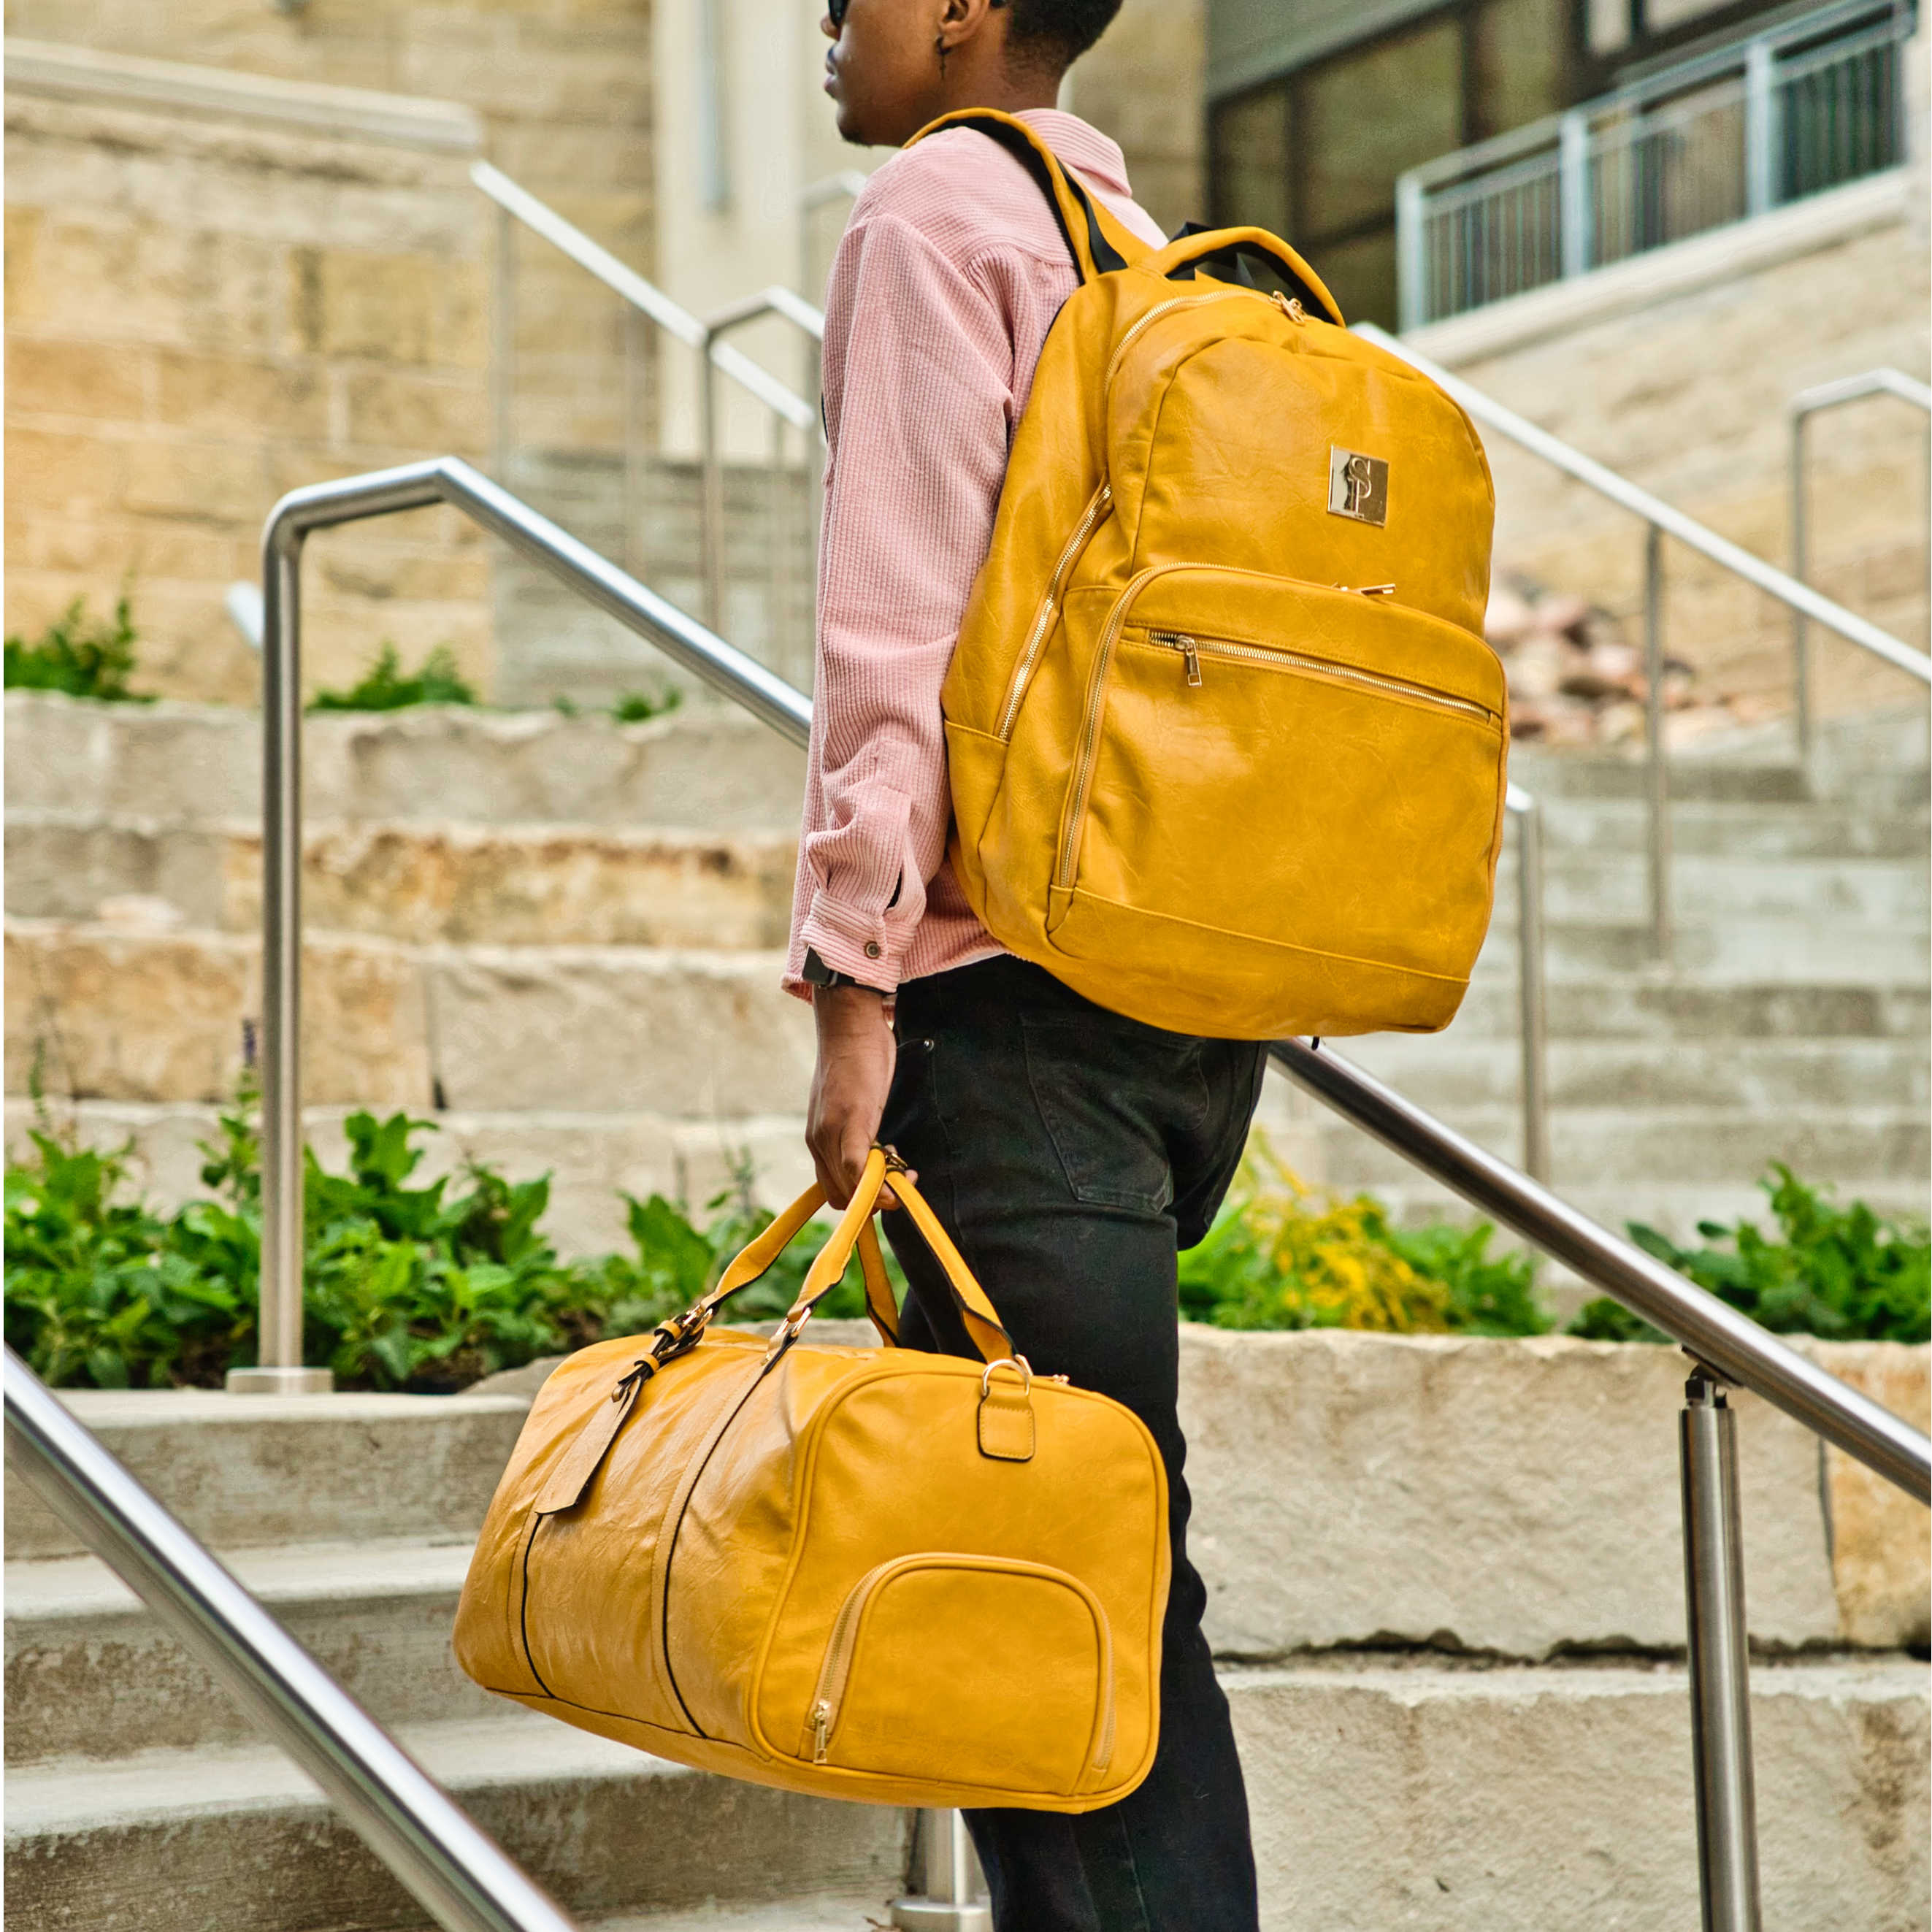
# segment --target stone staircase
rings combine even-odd
[[[808,1178],[796,1126],[810,1070],[808,1016],[775,987],[794,860],[800,757],[748,718],[705,709],[623,728],[602,718],[455,710],[308,720],[306,1095],[325,1158],[340,1143],[328,1123],[353,1104],[410,1108],[440,1120],[430,1158],[447,1166],[470,1154],[556,1177],[554,1229],[569,1250],[607,1249],[622,1237],[616,1188],[705,1198],[746,1154],[773,1202]],[[1639,768],[1621,760],[1520,754],[1515,770],[1545,807],[1553,1178],[1560,1189],[1610,1226],[1638,1216],[1687,1234],[1700,1219],[1761,1210],[1755,1180],[1773,1158],[1888,1210],[1927,1209],[1928,822],[1924,735],[1910,727],[1845,741],[1813,784],[1778,758],[1679,760],[1673,817],[1678,942],[1667,968],[1648,957]],[[18,1139],[32,1070],[91,1135],[134,1138],[163,1198],[193,1190],[200,1138],[242,1070],[245,1019],[257,1010],[258,735],[247,712],[178,705],[104,706],[18,692],[8,698],[8,1133]],[[1493,928],[1462,1015],[1444,1035],[1353,1040],[1342,1048],[1505,1157],[1519,1157],[1514,851],[1504,857]],[[1276,1143],[1315,1180],[1378,1189],[1405,1214],[1438,1210],[1444,1198],[1393,1156],[1282,1088],[1265,1105]]]
[[[1324,1334],[1242,1336],[1184,1330],[1182,1388],[1210,1626],[1243,1744],[1268,1932],[1426,1924],[1445,1932],[1536,1932],[1584,1924],[1677,1932],[1696,1915],[1672,1424],[1682,1367],[1664,1348]],[[536,1380],[521,1371],[459,1397],[75,1393],[70,1405],[514,1855],[586,1923],[668,1932],[866,1926],[899,1886],[909,1840],[904,1814],[800,1798],[670,1767],[488,1698],[455,1671],[447,1640],[470,1546]],[[419,1925],[422,1916],[279,1754],[255,1740],[220,1690],[10,1474],[6,1507],[6,1888],[14,1923],[30,1932],[370,1932]],[[1928,1923],[1926,1671],[1896,1647],[1924,1645],[1924,1514],[1746,1397],[1740,1420],[1766,1921],[1786,1932],[1923,1932]],[[1832,1370],[1924,1420],[1926,1352],[1881,1345],[1825,1352]]]

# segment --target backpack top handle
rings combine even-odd
[[[1346,326],[1338,304],[1313,270],[1293,249],[1265,230],[1246,225],[1208,230],[1190,224],[1164,248],[1144,257],[1138,266],[1149,273],[1172,280],[1192,280],[1202,274],[1266,293],[1277,286],[1282,294],[1300,302],[1312,316],[1340,327]]]
[[[904,144],[908,147],[932,134],[955,127],[968,128],[998,142],[1025,167],[1046,198],[1082,283],[1121,269],[1150,254],[1148,246],[1096,202],[1038,136],[1016,117],[992,109],[968,109],[943,116],[919,130]]]

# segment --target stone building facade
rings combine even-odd
[[[6,152],[8,632],[32,633],[79,594],[102,612],[125,587],[140,634],[139,685],[167,695],[254,702],[256,657],[223,608],[231,583],[260,580],[260,530],[269,506],[296,485],[447,451],[480,458],[486,426],[486,226],[465,172],[479,131],[466,110],[290,82],[234,82],[218,73],[15,44],[8,49]],[[316,539],[307,580],[310,684],[349,681],[386,638],[410,662],[446,642],[468,675],[487,687],[491,666],[488,566],[473,532],[440,510]]]

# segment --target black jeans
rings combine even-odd
[[[1003,1808],[967,1812],[967,1822],[987,1874],[998,1932],[1253,1932],[1258,1911],[1245,1791],[1228,1710],[1201,1627],[1206,1591],[1185,1554],[1190,1502],[1178,1416],[1177,1250],[1202,1238],[1236,1169],[1261,1087],[1264,1047],[1169,1034],[1106,1012],[1033,966],[1009,956],[905,983],[897,1005],[898,1066],[880,1136],[905,1160],[1036,1374],[1060,1374],[1124,1403],[1148,1426],[1163,1456],[1170,1485],[1172,1582],[1163,1630],[1159,1752],[1146,1781],[1119,1804],[1078,1816]],[[906,1346],[975,1356],[932,1258],[902,1214],[884,1222],[911,1287],[902,1325]]]

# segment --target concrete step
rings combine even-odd
[[[308,1097],[379,1107],[625,1111],[643,1100],[662,1113],[716,1118],[798,1109],[812,1066],[810,1009],[782,992],[776,953],[596,946],[411,947],[392,940],[316,934],[305,945],[303,1052]],[[7,928],[6,1066],[19,1091],[38,1066],[48,1090],[81,1097],[155,1102],[222,1100],[233,1092],[244,1060],[244,1022],[260,1016],[259,941],[247,935],[9,920]]]
[[[437,1130],[422,1136],[418,1182],[460,1172],[472,1158],[519,1180],[548,1173],[552,1184],[544,1231],[565,1256],[595,1256],[630,1249],[623,1194],[644,1199],[653,1192],[690,1204],[697,1214],[748,1166],[756,1198],[771,1207],[782,1206],[812,1184],[813,1171],[804,1146],[802,1118],[790,1114],[710,1119],[673,1117],[644,1111],[608,1113],[534,1109],[524,1113],[444,1112],[428,1114]],[[203,1195],[202,1143],[217,1138],[218,1107],[212,1103],[82,1101],[47,1109],[47,1123],[92,1146],[129,1150],[131,1184],[164,1212]],[[340,1128],[347,1107],[332,1105],[305,1109],[306,1136],[326,1169],[343,1172],[348,1149]],[[9,1149],[24,1148],[37,1112],[31,1100],[15,1095],[5,1100],[5,1142]]]
[[[1556,1927],[1690,1928],[1699,1922],[1688,1684],[1679,1667],[1617,1670],[1289,1669],[1227,1678],[1254,1820],[1264,1925],[1274,1932],[1426,1924],[1447,1932],[1550,1932]],[[1787,1932],[1840,1932],[1848,1925],[1920,1929],[1927,1924],[1928,1706],[1924,1665],[1902,1658],[1892,1663],[1810,1663],[1755,1670],[1751,1700],[1765,1922]]]
[[[1542,1932],[1550,1925],[1694,1924],[1696,1898],[1687,1685],[1679,1668],[1363,1667],[1354,1660],[1231,1674],[1225,1679],[1244,1755],[1267,1926],[1283,1929],[1400,1924],[1419,1915],[1456,1932]],[[219,1888],[224,1932],[413,1926],[422,1918],[286,1762],[268,1750],[148,1753],[111,1766],[59,1764],[10,1774],[7,1828],[8,1904],[28,1928],[83,1922],[104,1932],[178,1932],[206,1925],[206,1898]],[[406,1728],[403,1742],[566,1906],[586,1913],[786,1900],[802,1892],[890,1893],[906,1857],[904,1814],[797,1798],[679,1771],[538,1717],[510,1711],[494,1718]],[[1927,1702],[1924,1666],[1907,1660],[1760,1666],[1753,1681],[1760,1831],[1768,1918],[1793,1932],[1924,1924]]]
[[[1670,818],[1671,849],[1679,859],[1788,860],[1851,858],[1908,858],[1924,854],[1928,841],[1928,817],[1922,796],[1913,808],[1877,812],[1831,798],[1769,805],[1721,800],[1674,800]],[[1640,800],[1553,796],[1541,800],[1546,848],[1552,856],[1580,851],[1647,855],[1648,808]],[[1506,829],[1504,864],[1515,840]]]
[[[1923,1041],[1932,1018],[1932,999],[1922,977],[1885,978],[1876,974],[1863,984],[1774,974],[1768,960],[1755,971],[1727,980],[1700,981],[1649,965],[1630,972],[1551,974],[1546,982],[1549,1028],[1552,1039],[1642,1041],[1658,1043],[1702,1040],[1893,1039]],[[1516,949],[1492,941],[1480,961],[1462,1007],[1444,1036],[1515,1040],[1520,1035]]]
[[[1738,923],[1826,922],[1835,928],[1926,925],[1928,901],[1925,848],[1895,856],[1798,856],[1781,858],[1677,854],[1671,866],[1673,922],[1682,934]],[[1648,862],[1640,852],[1559,847],[1546,856],[1544,900],[1545,921],[1560,930],[1571,925],[1647,924],[1649,915]],[[1516,904],[1514,860],[1499,868],[1496,926],[1513,928]]]
[[[159,1628],[133,1593],[94,1558],[81,1556],[7,1564],[5,1574],[5,1760],[10,1767],[73,1756],[118,1760],[156,1750],[226,1747],[255,1742],[258,1733],[214,1678]],[[450,1652],[450,1634],[473,1538],[440,1541],[374,1536],[347,1544],[295,1544],[224,1552],[226,1564],[370,1713],[386,1725],[489,1718],[502,1706],[461,1675]]]
[[[1923,1179],[1932,1164],[1932,1138],[1924,1112],[1876,1108],[1832,1109],[1814,1107],[1754,1115],[1711,1108],[1663,1107],[1640,1114],[1626,1108],[1564,1108],[1553,1112],[1550,1123],[1552,1170],[1560,1192],[1586,1180],[1599,1194],[1616,1191],[1628,1214],[1641,1216],[1654,1190],[1749,1186],[1772,1160],[1783,1160],[1808,1181],[1846,1184],[1892,1178],[1894,1185]],[[1406,1162],[1338,1119],[1321,1130],[1326,1178],[1334,1187],[1383,1191],[1394,1182],[1408,1182],[1414,1172]],[[1520,1118],[1512,1108],[1467,1107],[1442,1110],[1448,1124],[1483,1145],[1504,1152],[1516,1146]]]
[[[1668,962],[1657,961],[1648,918],[1558,920],[1546,924],[1545,975],[1552,979],[1633,979],[1706,986],[1777,981],[1855,986],[1916,984],[1927,979],[1932,950],[1925,926],[1801,917],[1795,910],[1784,916],[1763,914],[1736,917],[1719,925],[1687,925],[1678,920]],[[1514,906],[1501,898],[1480,956],[1492,970],[1515,971],[1517,949]]]
[[[783,946],[788,927],[796,846],[791,835],[632,831],[594,825],[460,826],[362,822],[306,826],[302,911],[308,930],[362,934],[416,944],[569,944],[766,948]],[[165,901],[188,926],[240,934],[260,930],[261,860],[259,820],[171,826],[149,818],[106,818],[24,808],[10,812],[6,827],[8,912],[17,917],[87,922],[107,900],[136,895]]]
[[[695,710],[628,727],[596,716],[436,706],[386,713],[321,713],[304,720],[304,812],[318,821],[374,820],[526,825],[537,823],[796,831],[802,794],[804,755],[766,727],[736,710]],[[18,689],[6,694],[6,803],[100,818],[133,816],[172,824],[260,819],[262,781],[260,718],[249,710],[173,702],[112,705]]]
[[[373,1538],[431,1541],[474,1538],[526,1414],[529,1398],[483,1394],[432,1397],[369,1394],[292,1397],[242,1396],[203,1390],[132,1391],[63,1390],[62,1400],[128,1468],[206,1543],[228,1550],[296,1543],[346,1544]],[[81,1556],[83,1546],[9,1469],[5,1478],[5,1556],[9,1562]]]
[[[694,1910],[633,1914],[586,1922],[583,1932],[868,1932],[884,1924],[890,1903],[903,1894],[903,1887],[896,1886],[886,1892],[878,1889],[808,1897],[789,1897],[777,1903],[734,1906],[710,1903]]]
[[[1662,1055],[1652,1042],[1557,1039],[1550,1042],[1546,1062],[1550,1104],[1555,1108],[1600,1112],[1622,1108],[1649,1115],[1660,1108],[1733,1109],[1748,1115],[1783,1114],[1788,1110],[1879,1108],[1924,1111],[1932,1082],[1922,1041],[1910,1040],[1686,1041]],[[1440,1113],[1515,1106],[1519,1096],[1518,1065],[1496,1042],[1463,1035],[1459,1025],[1436,1036],[1376,1035],[1336,1044],[1339,1051],[1426,1108]]]
[[[422,1913],[332,1814],[322,1798],[278,1750],[262,1748],[151,1752],[107,1765],[69,1762],[9,1773],[5,1879],[10,1913],[24,1928],[83,1924],[98,1932],[205,1932],[210,1897],[220,1895],[221,1932],[358,1932],[421,1925]],[[401,1727],[401,1743],[514,1857],[572,1911],[592,1914],[782,1899],[799,1892],[891,1892],[906,1865],[908,1814],[896,1810],[810,1799],[690,1772],[539,1716],[506,1706],[489,1717]]]
[[[796,841],[789,836],[619,830],[595,825],[380,824],[367,820],[307,827],[304,916],[310,929],[364,932],[421,943],[778,945],[788,926]],[[260,923],[260,840],[256,819],[175,825],[150,818],[92,818],[66,812],[20,806],[7,821],[8,911],[17,916],[88,920],[106,900],[136,894],[166,901],[188,925],[244,932]],[[1684,935],[1736,923],[1826,925],[1841,938],[1857,927],[1919,928],[1926,924],[1928,886],[1922,849],[1894,856],[1764,858],[1680,855],[1672,869],[1678,926]],[[1546,876],[1545,914],[1560,947],[1588,944],[1604,926],[1631,928],[1647,948],[1648,874],[1641,855],[1598,849],[1552,850]],[[1514,862],[1506,860],[1500,876],[1491,943],[1515,930]]]

